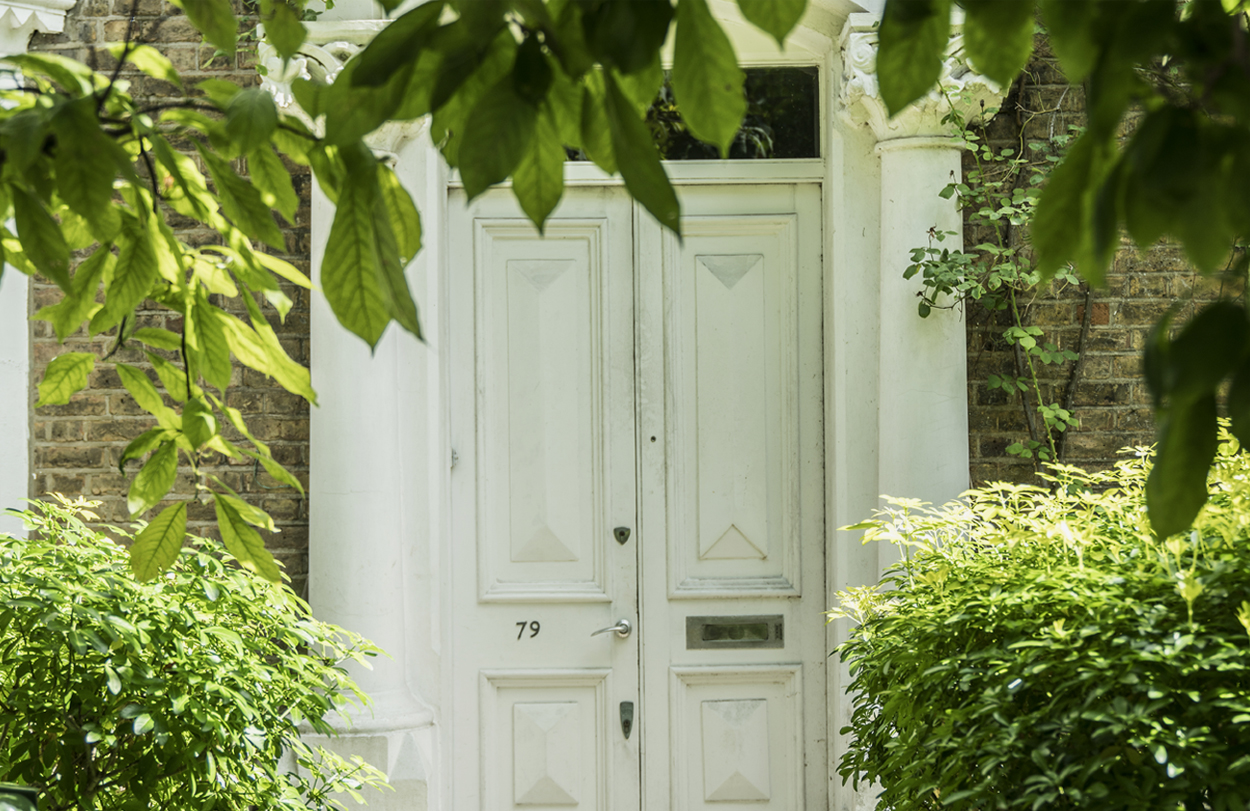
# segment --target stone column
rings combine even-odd
[[[941,503],[956,497],[969,485],[965,324],[962,309],[934,309],[927,319],[918,317],[920,278],[903,279],[912,249],[930,245],[932,232],[956,232],[943,243],[953,249],[962,248],[962,219],[953,202],[938,195],[948,183],[961,178],[961,145],[942,118],[957,104],[968,122],[975,122],[985,109],[997,107],[1002,90],[952,56],[945,62],[938,89],[890,119],[879,95],[875,71],[877,40],[874,15],[852,14],[842,34],[844,73],[840,92],[844,115],[852,125],[870,129],[877,141],[881,183],[880,207],[879,402],[879,493]],[[949,53],[959,53],[960,35],[955,34]]]
[[[309,599],[316,616],[367,637],[388,654],[373,660],[371,669],[351,667],[352,676],[373,700],[372,708],[343,719],[339,738],[321,742],[344,754],[360,755],[386,773],[393,790],[365,797],[370,809],[417,811],[427,808],[436,758],[435,709],[422,697],[421,672],[430,670],[437,685],[437,667],[429,667],[430,607],[417,599],[435,576],[419,553],[429,547],[431,517],[440,514],[428,488],[430,396],[422,378],[429,374],[430,353],[413,337],[392,323],[374,351],[338,323],[323,295],[312,297],[310,349],[312,380],[320,404],[311,411]],[[299,56],[284,64],[268,44],[261,43],[259,57],[268,70],[262,83],[286,111],[299,114],[288,85],[297,75],[332,82],[346,61],[383,27],[383,20],[345,20],[309,24],[309,39]],[[415,191],[426,182],[424,125],[388,124],[368,139],[376,154],[390,161],[424,213],[427,205]],[[311,275],[316,285],[335,210],[314,181],[311,204]],[[427,259],[407,271],[418,300]]]
[[[31,393],[29,336],[28,282],[25,275],[6,265],[0,278],[0,509],[25,507],[21,500],[29,496],[30,476],[29,428]],[[65,16],[76,0],[24,0],[24,2],[0,2],[0,58],[26,52],[33,33],[59,33],[63,31]],[[0,532],[23,533],[21,521],[0,514]],[[0,84],[13,88],[14,74],[0,72]]]

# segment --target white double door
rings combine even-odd
[[[662,230],[617,187],[572,188],[540,239],[506,192],[490,192],[465,209],[461,192],[451,192],[449,297],[452,470],[452,677],[444,722],[451,740],[451,806],[455,811],[733,809],[793,811],[827,807],[825,596],[820,187],[812,184],[682,187],[683,241]],[[596,632],[624,620],[630,633]]]

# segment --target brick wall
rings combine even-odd
[[[1118,250],[1104,286],[1089,292],[1090,318],[1070,403],[1081,424],[1064,441],[1061,460],[1084,467],[1105,468],[1116,462],[1120,448],[1153,443],[1153,418],[1151,398],[1141,374],[1141,353],[1152,326],[1174,304],[1178,304],[1177,322],[1182,323],[1201,304],[1232,288],[1218,277],[1203,277],[1189,266],[1179,246],[1162,244],[1140,252],[1126,240]],[[1029,436],[1020,397],[987,388],[989,374],[1016,374],[1015,353],[1001,337],[1008,322],[1003,312],[992,313],[972,305],[967,310],[971,476],[974,483],[996,480],[1024,481],[1033,479],[1034,463],[1007,454],[1006,447]],[[1065,133],[1070,126],[1084,123],[1084,91],[1067,85],[1044,41],[1039,39],[1037,52],[1025,76],[1011,91],[985,135],[994,148],[1013,147]],[[1048,339],[1063,348],[1077,351],[1083,330],[1087,296],[1085,286],[1057,283],[1034,295],[1027,295],[1023,320],[1045,329]],[[1046,367],[1041,376],[1046,403],[1064,403],[1077,363]],[[965,235],[968,249],[986,236],[970,229]]]
[[[128,480],[119,473],[116,462],[128,442],[156,423],[139,409],[122,385],[111,363],[98,365],[86,390],[64,405],[32,410],[32,496],[58,491],[103,500],[102,521],[124,526],[129,519],[125,501]],[[110,71],[116,64],[99,45],[124,40],[133,10],[135,39],[159,46],[191,84],[209,77],[228,78],[244,86],[260,82],[254,66],[254,46],[244,40],[234,60],[215,53],[214,47],[204,44],[179,10],[159,0],[81,0],[68,17],[63,35],[37,35],[30,49],[59,52]],[[236,367],[226,402],[242,411],[254,435],[271,446],[274,457],[307,485],[308,467],[308,404],[259,373]],[[265,541],[291,577],[297,593],[304,593],[307,566],[307,502],[297,491],[272,479],[251,461],[216,458],[200,471],[214,475],[271,514],[281,531]],[[82,330],[61,347],[48,323],[31,321],[32,393],[50,359],[65,351],[93,351],[102,357],[113,345],[107,336],[89,337]],[[262,305],[288,353],[298,362],[308,364],[308,291],[284,285],[294,305],[283,324],[268,303]],[[287,260],[308,273],[310,213],[306,203],[297,213],[296,226],[286,228]],[[159,100],[177,94],[174,87],[126,69],[120,75],[131,82],[131,93]],[[180,239],[200,245],[215,238],[214,233],[176,215],[171,223]],[[193,501],[189,509],[190,531],[204,535],[215,522],[212,504]],[[140,310],[140,325],[180,330],[178,314],[155,308]],[[160,385],[140,346],[132,342],[112,358],[144,368],[159,389]],[[37,281],[32,286],[32,312],[59,299],[58,288]],[[185,466],[179,469],[173,498],[195,500],[196,493],[191,469]],[[288,164],[302,201],[310,199],[308,170]],[[132,476],[140,464],[131,461],[126,472]],[[255,23],[245,21],[242,31],[249,32]],[[227,439],[241,439],[225,429]],[[175,353],[161,353],[175,361]]]

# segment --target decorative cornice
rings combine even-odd
[[[890,118],[879,92],[876,70],[878,16],[870,14],[858,13],[850,15],[843,30],[840,42],[843,72],[839,93],[839,115],[853,126],[868,126],[879,141],[907,138],[932,138],[951,134],[951,126],[941,122],[956,106],[969,124],[977,122],[986,110],[997,107],[1005,90],[990,79],[973,71],[962,57],[962,35],[957,24],[948,47],[937,87],[896,115]]]
[[[18,3],[11,0],[0,0],[0,56],[13,55],[27,52],[31,36],[35,33],[59,33],[63,32],[66,13],[75,5],[76,0],[24,0]]]
[[[299,118],[317,133],[323,132],[323,117],[313,121],[295,101],[290,85],[297,78],[333,83],[348,60],[360,52],[389,21],[379,20],[307,22],[308,36],[298,55],[284,62],[277,52],[263,37],[263,29],[258,51],[258,63],[264,68],[261,87],[270,93],[283,111]],[[417,137],[428,124],[428,118],[416,121],[388,122],[366,137],[366,142],[376,153],[393,158],[404,143]]]

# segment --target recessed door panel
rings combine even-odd
[[[478,537],[481,594],[487,600],[606,600],[604,555],[600,539],[610,531],[605,475],[606,439],[610,390],[602,357],[607,341],[603,306],[605,221],[553,222],[543,240],[532,229],[512,221],[479,220],[476,224],[477,363],[476,384],[479,430],[478,499],[480,514]]]
[[[800,472],[792,462],[800,436],[796,401],[798,366],[797,214],[686,217],[681,249],[668,237],[663,266],[667,321],[670,412],[667,448],[669,464],[670,588],[673,597],[700,597],[711,591],[799,593],[797,502]]]

